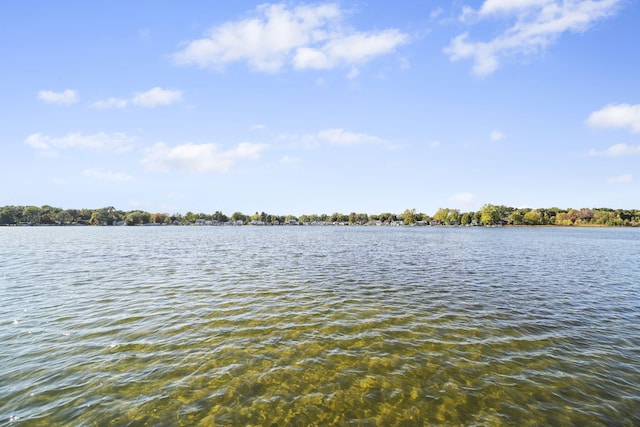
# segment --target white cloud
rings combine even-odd
[[[378,144],[387,145],[387,148],[393,148],[393,146],[381,138],[363,133],[359,133],[347,131],[341,128],[330,128],[314,134],[303,134],[305,135],[283,133],[276,138],[281,141],[288,141],[290,147],[301,147],[307,149],[313,149],[325,144],[341,146],[353,146],[365,144]]]
[[[603,151],[592,150],[588,151],[590,156],[604,156],[613,157],[635,155],[640,154],[640,146],[632,146],[624,144],[616,144]]]
[[[347,28],[343,25],[344,13],[337,4],[302,5],[291,8],[283,3],[278,4],[265,4],[257,7],[248,18],[231,22],[227,22],[210,30],[206,37],[192,41],[183,49],[172,56],[177,64],[191,64],[220,71],[227,65],[236,62],[246,62],[252,70],[264,72],[277,72],[287,67],[298,69],[330,69],[338,67],[345,67],[349,68],[366,63],[377,57],[391,53],[399,46],[409,41],[409,36],[395,29],[370,32],[362,32]]]
[[[82,172],[84,176],[112,182],[124,182],[133,180],[133,176],[120,172],[115,172],[105,171],[99,168],[93,168],[89,169],[86,169]]]
[[[128,100],[120,98],[111,97],[105,100],[100,100],[91,104],[91,107],[95,109],[113,109],[111,108],[120,109],[125,108],[128,104]]]
[[[462,193],[458,193],[451,196],[450,199],[455,205],[456,207],[467,208],[472,207],[476,199],[475,195],[469,192],[464,192]]]
[[[102,132],[90,135],[84,135],[80,133],[70,133],[61,137],[54,137],[40,133],[36,133],[28,136],[25,140],[26,144],[40,151],[45,154],[55,155],[57,149],[62,149],[79,148],[102,151],[114,151],[120,153],[132,150],[135,139],[123,133],[114,133],[108,134]]]
[[[215,144],[196,144],[190,143],[171,147],[161,142],[155,144],[146,150],[146,155],[141,162],[148,171],[167,172],[171,171],[205,173],[227,173],[240,160],[254,160],[260,158],[261,152],[269,146],[265,144],[241,143],[235,148],[224,151],[219,151],[219,146]]]
[[[466,21],[470,17],[481,19],[498,16],[516,21],[508,29],[491,40],[483,42],[469,41],[469,33],[464,33],[454,38],[444,50],[452,61],[471,58],[474,62],[472,72],[479,76],[486,76],[497,70],[505,57],[525,56],[540,51],[552,44],[561,35],[566,32],[583,32],[599,20],[609,17],[617,11],[620,0],[486,0],[477,12],[469,8],[464,9],[462,18]]]
[[[487,15],[501,13],[508,13],[519,12],[525,9],[546,6],[554,2],[554,0],[486,0],[483,4],[478,12],[481,15]]]
[[[378,56],[388,54],[394,51],[396,47],[409,41],[407,36],[397,30],[393,29],[375,33],[359,33],[346,36],[337,37],[319,47],[304,47],[298,48],[292,60],[295,69],[331,69],[340,66],[350,66],[349,78],[356,77],[354,66],[368,62]]]
[[[430,142],[429,145],[430,148],[436,148],[442,145],[441,141],[437,140],[434,140]]]
[[[438,7],[431,12],[429,16],[430,20],[434,20],[436,19],[444,13],[444,9],[442,7]]]
[[[497,130],[494,130],[490,133],[490,137],[492,141],[499,141],[505,138],[506,136],[505,134],[500,131],[496,129]]]
[[[630,174],[625,174],[618,176],[609,178],[607,182],[611,184],[622,184],[631,183],[632,181],[632,175]]]
[[[600,110],[591,113],[586,123],[591,127],[602,128],[628,128],[631,132],[640,133],[640,104],[633,105],[627,104],[610,104]]]
[[[262,124],[256,124],[251,127],[251,130],[257,131],[261,131],[266,129],[266,126]]]
[[[78,95],[77,91],[68,89],[62,92],[56,92],[43,90],[38,92],[38,98],[45,102],[53,104],[66,105],[70,105],[76,103],[78,100]]]
[[[164,89],[159,87],[155,87],[145,92],[136,93],[131,102],[135,105],[150,108],[158,106],[166,106],[182,100],[182,90]]]
[[[323,130],[317,134],[318,138],[335,145],[357,145],[365,143],[378,143],[383,142],[383,140],[375,136],[368,135],[363,133],[357,133],[345,131],[344,129],[338,128]]]
[[[130,100],[121,98],[111,97],[107,99],[94,102],[91,107],[95,109],[119,109],[126,108],[130,103],[142,107],[150,108],[158,106],[167,106],[183,100],[183,92],[175,89],[166,89],[159,87],[155,87],[145,92],[137,92]]]

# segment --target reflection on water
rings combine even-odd
[[[511,425],[515,424],[634,425],[640,424],[640,230],[594,229],[274,228],[141,228],[5,228],[0,230],[0,425],[372,425]]]

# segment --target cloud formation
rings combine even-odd
[[[506,57],[521,57],[543,50],[556,41],[565,32],[583,32],[589,29],[594,23],[612,15],[617,11],[620,0],[486,0],[477,11],[465,6],[460,20],[466,22],[474,22],[490,18],[510,20],[511,26],[493,39],[486,41],[471,42],[468,31],[454,38],[444,50],[453,61],[471,58],[474,62],[472,72],[478,76],[486,76],[496,71]]]
[[[590,156],[603,156],[614,157],[634,155],[640,154],[640,146],[632,146],[625,144],[616,144],[603,151],[592,150],[588,151]]]
[[[267,148],[268,144],[242,143],[232,149],[220,151],[218,145],[210,143],[204,144],[195,144],[191,143],[170,147],[162,141],[146,149],[145,157],[140,161],[147,170],[158,172],[168,172],[172,171],[179,172],[212,173],[227,173],[238,161],[259,159],[263,150]]]
[[[77,91],[68,89],[62,92],[57,92],[44,90],[38,92],[38,98],[47,103],[53,104],[64,105],[70,105],[78,102],[78,95]]]
[[[150,108],[158,106],[167,106],[182,100],[182,90],[166,89],[159,87],[155,87],[145,92],[136,93],[131,102],[135,105]]]
[[[505,134],[500,131],[496,129],[490,133],[490,137],[492,141],[499,141],[505,138],[506,136]]]
[[[128,152],[132,150],[135,139],[123,133],[113,133],[109,134],[101,132],[96,134],[86,135],[76,132],[60,137],[54,137],[40,133],[36,133],[28,136],[24,142],[28,145],[47,155],[56,155],[56,149],[65,149],[78,148],[101,151],[114,151],[118,153]]]
[[[127,107],[129,101],[126,99],[111,97],[105,100],[100,100],[95,102],[91,104],[91,108],[98,109],[110,109],[114,108],[117,109],[121,109]]]
[[[90,177],[95,179],[108,181],[113,182],[124,182],[133,180],[133,176],[120,172],[115,172],[105,171],[100,168],[89,168],[91,169],[86,169],[82,172],[84,176]]]
[[[300,70],[307,69],[331,69],[339,67],[352,68],[393,52],[397,47],[409,41],[409,36],[396,29],[366,32],[353,30],[343,25],[345,14],[337,4],[330,3],[289,7],[285,3],[260,5],[245,19],[225,23],[209,30],[206,37],[192,41],[172,56],[177,64],[190,65],[221,71],[229,64],[237,62],[246,62],[252,70],[271,73],[280,71],[287,67]]]
[[[350,132],[340,128],[334,128],[325,130],[318,133],[318,138],[331,144],[338,145],[357,145],[365,143],[380,143],[384,141],[378,137],[361,133]]]
[[[107,99],[97,101],[91,104],[91,108],[98,109],[121,109],[125,108],[130,104],[141,107],[148,108],[153,108],[159,106],[168,106],[183,100],[183,91],[175,89],[167,89],[159,87],[155,87],[145,92],[138,92],[130,99],[111,97]]]
[[[597,111],[591,113],[586,122],[589,126],[596,128],[625,128],[635,133],[640,133],[640,104],[632,105],[631,104],[611,104]]]
[[[292,147],[302,147],[306,149],[315,149],[322,145],[349,146],[354,146],[366,144],[378,144],[387,145],[390,149],[391,145],[383,139],[376,136],[363,133],[358,133],[345,130],[341,128],[329,128],[313,134],[306,134],[302,135],[296,134],[282,134],[277,137],[282,141],[289,141]]]

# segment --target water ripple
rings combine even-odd
[[[0,229],[0,425],[386,425],[636,425],[640,423],[640,303],[638,296],[640,243],[639,230],[491,229],[257,228],[10,228]]]

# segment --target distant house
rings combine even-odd
[[[194,224],[198,226],[209,226],[216,225],[217,221],[208,220],[204,219],[197,219]]]

